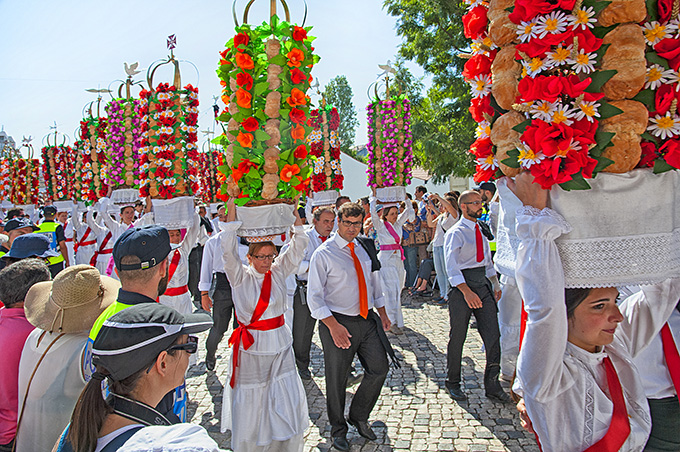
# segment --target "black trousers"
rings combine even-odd
[[[676,451],[680,450],[680,413],[680,406],[677,395],[675,396],[662,399],[648,399],[652,421],[652,430],[644,451],[649,452]]]
[[[293,307],[293,328],[292,332],[293,338],[293,348],[298,369],[308,369],[310,364],[310,355],[312,339],[316,320],[311,315],[308,305],[302,302],[304,298],[306,302],[306,296],[300,291],[306,291],[306,285],[301,286],[299,282],[295,292]]]
[[[447,379],[445,383],[447,387],[458,387],[461,382],[461,364],[463,347],[467,334],[469,319],[473,313],[477,321],[477,328],[485,347],[486,353],[486,364],[484,378],[485,393],[495,393],[502,390],[498,378],[500,371],[500,334],[497,313],[497,306],[490,282],[485,278],[482,267],[481,278],[478,269],[469,269],[476,271],[474,275],[467,270],[463,271],[468,286],[478,295],[482,302],[482,308],[472,310],[466,303],[462,292],[456,286],[450,289],[448,298],[449,302],[450,327],[449,340],[447,351]]]
[[[225,333],[228,329],[232,314],[233,308],[233,303],[231,287],[224,273],[214,273],[211,289],[209,293],[213,303],[213,308],[212,312],[213,320],[213,327],[210,329],[206,343],[207,360],[215,360],[217,349]]]
[[[351,345],[349,349],[341,349],[336,346],[328,328],[323,322],[319,322],[319,332],[324,353],[327,407],[332,436],[346,435],[348,428],[344,415],[347,377],[356,353],[364,369],[364,377],[355,394],[350,407],[349,418],[355,421],[367,421],[370,414],[379,396],[388,372],[389,366],[386,351],[378,336],[376,322],[371,319],[365,319],[359,316],[350,316],[334,313],[335,319],[349,331]]]
[[[63,261],[56,264],[48,265],[48,268],[50,272],[52,280],[53,279],[54,279],[60,271],[61,272],[65,267],[65,262]]]
[[[189,256],[188,288],[192,296],[194,305],[199,309],[201,308],[201,294],[198,287],[200,276],[202,258],[204,246],[199,244],[192,249]]]

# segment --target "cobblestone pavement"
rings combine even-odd
[[[377,404],[369,418],[379,439],[374,442],[363,439],[351,425],[348,436],[352,452],[363,451],[539,451],[532,436],[521,429],[514,405],[504,405],[490,401],[484,395],[483,385],[484,355],[481,339],[476,329],[469,329],[463,355],[463,380],[469,401],[460,403],[451,400],[444,390],[444,381],[446,374],[446,350],[449,328],[448,311],[438,306],[427,304],[423,300],[404,297],[405,334],[398,336],[388,334],[395,349],[404,359],[401,369],[391,369]],[[223,449],[230,449],[230,433],[220,434],[220,421],[223,384],[227,384],[226,378],[230,352],[226,345],[231,328],[222,342],[215,372],[207,372],[203,363],[205,332],[202,336],[199,363],[188,370],[189,419],[204,426]],[[326,413],[323,358],[320,340],[316,332],[312,347],[312,366],[313,380],[305,383],[309,408],[310,426],[305,435],[305,451],[331,451],[330,429]],[[355,389],[348,389],[348,406]]]

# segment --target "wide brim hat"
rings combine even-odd
[[[60,272],[53,281],[40,282],[31,287],[25,299],[24,308],[27,320],[36,327],[46,331],[64,333],[79,333],[88,332],[101,313],[117,299],[120,283],[115,279],[101,275],[96,268],[88,265],[78,265],[68,267]]]

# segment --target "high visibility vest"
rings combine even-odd
[[[59,252],[58,256],[48,258],[48,265],[57,264],[64,261],[64,258],[59,249],[57,240],[57,236],[56,232],[57,228],[60,224],[53,221],[44,221],[40,226],[39,230],[35,232],[45,235],[50,241],[50,248],[55,251]]]
[[[482,221],[491,227],[490,220],[490,213],[487,207],[485,205],[483,208],[483,213],[479,220]],[[490,251],[495,252],[496,250],[496,239],[495,236],[493,241],[490,240],[488,241],[489,245]]]

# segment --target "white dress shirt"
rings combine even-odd
[[[220,222],[217,229],[206,243],[204,247],[198,288],[201,292],[210,290],[214,273],[225,273],[222,249],[221,248],[221,236],[223,228],[228,224]],[[248,265],[247,255],[248,246],[239,244],[239,256],[243,264]]]
[[[312,224],[312,227],[307,229],[305,232],[309,238],[309,242],[307,247],[302,261],[298,269],[297,278],[301,280],[308,280],[308,272],[311,259],[314,252],[323,242],[319,234]]]
[[[674,309],[680,289],[680,279],[667,280],[657,285],[644,286],[641,291],[625,299],[619,306],[624,319],[617,327],[613,342],[598,352],[591,353],[568,342],[568,322],[564,296],[564,274],[555,239],[571,229],[560,215],[549,209],[541,210],[525,207],[517,214],[517,234],[521,242],[518,250],[516,278],[528,315],[526,330],[517,366],[517,379],[514,387],[524,398],[527,411],[544,450],[567,452],[581,452],[600,440],[606,433],[611,422],[613,410],[602,360],[609,356],[622,385],[631,431],[620,451],[642,451],[652,427],[646,395],[638,371],[631,360],[653,339]]]
[[[348,242],[336,233],[319,247],[313,254],[309,266],[307,300],[312,317],[320,320],[331,316],[333,312],[350,316],[358,316],[360,312],[358,279]],[[357,241],[353,241],[355,245],[354,250],[361,264],[367,288],[368,309],[384,307],[385,302],[380,281],[380,272],[371,272],[371,260],[368,254]]]
[[[444,238],[445,234],[458,220],[458,218],[454,217],[447,212],[446,212],[439,215],[436,220],[435,231],[434,236],[432,240],[432,246],[435,247],[444,245]]]
[[[110,203],[110,198],[104,196],[100,201],[99,214],[107,228],[112,232],[112,242],[115,243],[120,236],[127,230],[133,227],[139,227],[153,224],[153,214],[149,213],[145,214],[130,225],[114,220],[111,216],[108,211]]]
[[[642,351],[639,355],[634,358],[634,362],[640,372],[644,389],[648,399],[659,399],[671,397],[677,395],[665,358],[661,334],[657,334],[651,342],[649,346]],[[675,343],[676,348],[680,349],[680,312],[675,308],[668,321],[669,327]]]
[[[482,239],[484,251],[484,257],[481,262],[477,262],[477,256],[475,222],[462,217],[459,221],[452,226],[446,233],[444,237],[444,255],[447,271],[447,275],[452,288],[466,282],[461,270],[482,267],[486,267],[486,278],[494,278],[496,275],[491,257],[489,245],[486,238],[482,233]]]
[[[396,222],[392,226],[398,238],[396,241],[387,228],[384,221],[377,212],[377,199],[374,197],[370,197],[369,203],[371,215],[373,222],[373,228],[376,230],[378,243],[381,245],[387,245],[400,244],[403,232],[403,227],[406,222],[415,220],[415,212],[410,201],[407,200],[405,209],[402,213],[398,215]],[[400,260],[401,256],[399,250],[381,250],[381,253],[388,253],[391,255],[398,255]]]

